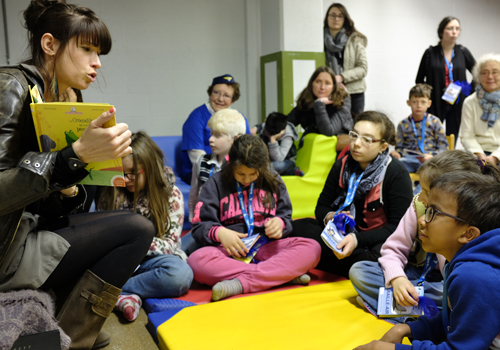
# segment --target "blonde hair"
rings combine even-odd
[[[238,135],[244,135],[246,132],[246,124],[245,119],[241,113],[236,110],[227,108],[221,110],[217,112],[212,115],[208,122],[208,126],[212,132],[219,132],[228,135],[231,139]]]

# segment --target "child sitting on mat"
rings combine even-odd
[[[500,219],[500,183],[491,177],[467,171],[456,171],[444,174],[431,183],[424,217],[418,219],[422,228],[419,236],[426,251],[443,255],[449,263],[445,266],[442,311],[433,317],[420,316],[416,322],[395,325],[380,340],[355,348],[359,350],[378,349],[391,349],[395,350],[412,349],[470,349],[500,349],[500,302],[500,288]],[[412,345],[402,345],[403,337],[412,338]],[[480,164],[486,169],[491,165]]]
[[[432,270],[424,275],[427,252],[422,246],[422,241],[419,237],[419,232],[421,228],[417,223],[418,218],[424,215],[430,184],[441,175],[452,171],[463,170],[473,173],[484,174],[500,182],[500,170],[494,165],[488,162],[488,167],[481,166],[477,163],[477,159],[472,153],[461,150],[448,150],[435,156],[423,164],[419,171],[422,192],[414,197],[412,204],[408,209],[394,233],[386,240],[381,250],[381,256],[377,262],[367,261],[360,261],[353,265],[349,272],[349,277],[355,288],[363,300],[365,306],[376,313],[378,305],[379,287],[393,288],[395,301],[402,306],[412,306],[417,305],[419,300],[415,285],[420,282],[424,282],[425,296],[434,300],[437,305],[441,307],[442,292],[443,286],[441,273],[445,259],[439,255],[439,269]],[[404,321],[403,317],[397,319],[397,321]],[[430,265],[434,259],[430,259]]]
[[[298,284],[306,284],[311,280],[306,272],[316,266],[319,260],[321,248],[317,242],[304,238],[287,238],[292,229],[291,222],[292,206],[285,186],[278,175],[271,172],[267,148],[261,139],[250,135],[243,135],[235,140],[229,152],[229,163],[225,164],[221,172],[213,175],[205,184],[200,194],[192,223],[194,224],[192,234],[196,241],[204,246],[190,255],[188,261],[198,282],[213,286],[212,291],[212,300],[218,300],[242,293],[258,292],[291,281]],[[250,252],[243,240],[254,235],[261,235],[255,245],[263,244],[252,259],[256,262],[246,263],[236,259],[244,257]]]
[[[181,249],[181,242],[180,235],[182,230],[184,215],[184,205],[182,193],[175,185],[175,177],[171,168],[164,166],[163,153],[150,137],[144,132],[139,132],[131,136],[133,153],[122,159],[125,176],[126,188],[107,187],[99,199],[98,210],[132,210],[143,215],[152,221],[155,227],[156,233],[146,257],[142,261],[132,277],[125,283],[115,308],[122,312],[127,320],[132,321],[137,318],[142,303],[141,298],[154,298],[177,297],[187,292],[193,279],[193,272],[186,262],[187,256]]]

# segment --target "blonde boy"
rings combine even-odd
[[[203,185],[214,173],[219,172],[232,145],[234,140],[239,136],[245,134],[246,130],[246,124],[245,119],[241,113],[233,109],[223,109],[213,114],[207,123],[212,135],[209,140],[210,146],[212,150],[212,154],[201,155],[193,165],[192,174],[191,187],[188,200],[189,218],[190,222],[194,214],[194,209],[198,201],[199,194]]]

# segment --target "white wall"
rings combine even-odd
[[[84,91],[84,99],[89,102],[107,102],[117,105],[119,121],[127,122],[133,131],[142,129],[153,135],[179,135],[184,121],[192,110],[207,100],[206,89],[214,76],[230,72],[241,85],[242,97],[233,105],[248,117],[251,125],[260,120],[260,56],[276,51],[271,49],[276,41],[284,45],[284,38],[279,20],[284,13],[279,0],[68,0],[93,9],[108,25],[114,40],[111,54],[102,57],[103,67],[100,71],[99,85]],[[458,42],[468,47],[476,58],[485,52],[500,51],[500,40],[496,37],[500,30],[500,0],[376,0],[343,0],[343,4],[347,7],[358,29],[368,36],[368,66],[366,108],[385,111],[395,123],[410,114],[405,102],[409,90],[413,84],[421,57],[426,48],[437,43],[437,25],[444,16],[453,15],[460,19],[463,30]],[[22,12],[30,0],[6,0],[11,58],[11,64],[20,61],[26,47],[26,32],[22,27]],[[310,4],[315,7],[317,0],[283,0]],[[316,27],[318,38],[322,38],[322,30],[317,22],[308,24]],[[0,48],[0,64],[5,64],[4,48]],[[323,0],[323,14],[332,1]],[[0,36],[0,46],[4,46],[3,36]]]
[[[500,52],[500,41],[496,37],[500,30],[500,1],[494,0],[421,0],[417,1],[401,0],[343,0],[341,4],[345,5],[358,30],[368,37],[367,55],[368,63],[366,102],[365,110],[377,110],[385,112],[396,123],[408,116],[411,112],[406,102],[410,88],[415,84],[415,79],[422,55],[430,45],[436,45],[438,41],[437,28],[441,20],[447,16],[455,16],[460,20],[462,29],[458,42],[468,48],[476,59],[486,52]],[[324,14],[333,1],[323,0]]]

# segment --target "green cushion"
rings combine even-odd
[[[295,176],[282,176],[283,180],[286,186],[292,202],[293,210],[292,219],[308,217],[314,217],[314,213],[317,201],[326,181],[326,179],[336,159],[336,146],[337,140],[336,136],[328,137],[323,135],[310,133],[305,136],[303,147],[298,150],[296,164],[305,174],[303,177]]]

